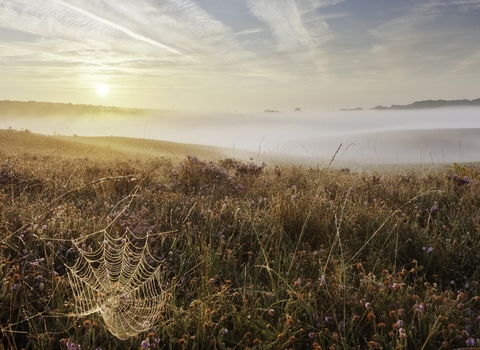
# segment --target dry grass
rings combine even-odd
[[[174,161],[170,158],[100,157],[62,157],[40,150],[51,146],[51,139],[40,139],[41,145],[29,154],[11,147],[0,154],[0,279],[0,323],[3,331],[0,343],[4,348],[123,349],[131,348],[172,349],[305,349],[449,349],[480,346],[480,275],[480,171],[474,166],[452,164],[448,169],[425,172],[372,170],[367,172],[296,166],[267,166],[226,158],[209,161],[192,156]],[[97,315],[89,318],[68,316],[75,311],[66,271],[72,239],[105,228],[112,232],[171,232],[151,247],[164,266],[162,280],[167,300],[152,331],[124,341],[113,338]]]

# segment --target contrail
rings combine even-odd
[[[147,43],[160,48],[174,54],[179,55],[186,57],[192,61],[199,63],[198,61],[183,53],[175,49],[143,36],[115,23],[98,16],[90,12],[62,0],[56,0],[56,2],[61,4],[69,8],[87,16],[97,21],[110,26],[136,39]]]

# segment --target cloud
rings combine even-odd
[[[160,48],[172,53],[179,55],[183,55],[180,51],[163,44],[151,39],[136,33],[118,24],[107,20],[94,14],[87,11],[81,8],[64,1],[60,0],[56,0],[56,2],[76,11],[80,13],[93,19],[94,20],[112,27],[130,36],[135,39],[142,41]],[[196,62],[197,61],[187,56],[190,59]]]
[[[476,70],[474,69],[480,66],[480,49],[477,49],[476,51],[470,54],[455,64],[452,70],[452,73],[465,72],[472,72]]]
[[[246,0],[251,13],[261,21],[266,24],[274,40],[274,46],[277,52],[276,56],[279,60],[278,69],[282,71],[287,81],[299,78],[306,79],[319,79],[323,81],[328,81],[331,75],[328,56],[323,45],[334,38],[320,9],[342,2],[344,0],[327,0],[323,1],[303,0],[287,0],[283,1],[271,0]],[[290,79],[285,75],[290,72]]]
[[[283,2],[279,2],[275,0],[249,0],[248,2],[251,12],[257,17],[268,25],[277,41],[279,50],[293,51],[308,47],[311,43],[310,37],[301,20],[301,16],[293,0],[288,0]]]
[[[464,11],[468,11],[473,10],[480,9],[480,0],[454,0],[456,1],[452,1],[452,4],[460,6],[461,10]]]
[[[444,0],[432,0],[424,3],[416,4],[412,7],[399,7],[397,11],[403,14],[380,25],[368,32],[373,38],[373,44],[368,59],[376,63],[378,75],[383,75],[389,79],[400,80],[419,78],[428,72],[435,72],[453,53],[450,45],[445,45],[445,41],[450,39],[447,35],[457,35],[445,31],[446,25],[441,26],[436,23],[452,10]]]

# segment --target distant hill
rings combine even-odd
[[[397,110],[420,109],[428,109],[446,107],[474,106],[480,106],[480,98],[476,99],[470,100],[467,99],[457,100],[433,100],[417,101],[407,105],[391,105],[390,107],[382,106],[377,106],[369,109],[374,110]],[[352,111],[365,110],[361,108],[354,108],[352,109],[340,109],[340,111]]]
[[[61,115],[66,116],[70,115],[95,114],[116,114],[143,115],[148,113],[149,109],[127,108],[97,105],[74,104],[28,101],[29,102],[4,100],[0,102],[0,115],[26,116],[30,115],[43,116]]]
[[[389,107],[379,106],[372,108],[377,110],[392,109],[419,109],[438,108],[442,107],[465,106],[480,106],[480,98],[472,100],[465,99],[459,100],[433,100],[417,101],[411,104],[405,105],[393,105]]]

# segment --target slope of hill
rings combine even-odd
[[[32,133],[27,131],[5,130],[0,129],[0,150],[5,153],[10,154],[17,154],[30,153],[36,155],[54,155],[64,157],[87,157],[103,159],[116,159],[134,157],[159,157],[182,158],[188,155],[195,155],[202,158],[214,159],[233,155],[233,151],[218,147],[185,144],[172,142],[121,137],[91,137],[69,136],[51,136]],[[240,154],[235,155],[240,157]]]
[[[35,115],[36,116],[48,116],[57,115],[70,116],[88,114],[92,115],[97,114],[125,114],[133,116],[138,115],[143,115],[149,111],[148,109],[130,108],[125,108],[109,106],[96,105],[72,104],[30,101],[26,102],[22,101],[16,101],[4,100],[0,102],[0,114],[6,115],[23,116]]]

